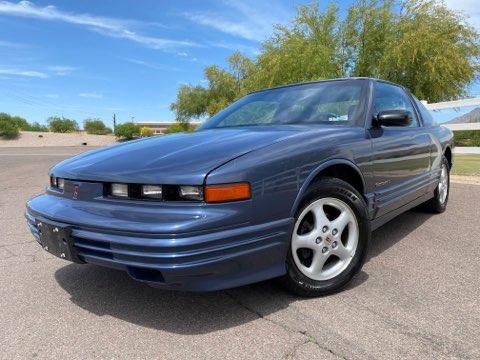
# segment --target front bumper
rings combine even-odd
[[[38,230],[36,226],[38,222],[52,222],[69,229],[77,255],[83,262],[124,270],[134,279],[160,287],[193,291],[208,291],[235,287],[283,275],[285,271],[285,261],[288,250],[289,239],[293,224],[293,219],[286,219],[255,225],[244,223],[236,225],[231,224],[226,227],[174,233],[161,233],[148,231],[153,227],[147,226],[140,231],[131,231],[131,222],[126,222],[124,228],[121,221],[102,222],[108,225],[115,223],[114,227],[100,227],[100,218],[85,224],[80,221],[84,218],[91,220],[94,213],[95,204],[90,204],[89,213],[82,218],[77,205],[72,212],[72,204],[79,205],[73,200],[53,197],[48,194],[30,200],[27,204],[26,219],[33,235],[38,239]],[[76,215],[67,221],[69,212]],[[103,217],[106,212],[99,212]]]

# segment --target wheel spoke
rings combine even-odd
[[[340,260],[347,260],[351,258],[352,256],[352,251],[347,249],[343,244],[343,243],[339,241],[337,246],[336,248],[332,250],[332,253],[340,258]]]
[[[325,263],[330,255],[330,254],[327,253],[325,254],[320,251],[316,251],[313,256],[311,265],[308,269],[308,272],[313,275],[319,276],[320,275],[325,264]]]
[[[334,220],[331,222],[332,227],[338,230],[338,234],[341,235],[344,229],[348,224],[351,221],[351,217],[348,211],[342,211],[340,215]]]
[[[317,245],[316,245],[315,241],[317,237],[315,231],[310,231],[312,232],[305,234],[301,235],[295,234],[292,242],[293,250],[296,250],[295,251],[300,248],[304,248],[315,249],[319,246]]]
[[[325,226],[330,226],[330,222],[327,217],[324,211],[323,206],[324,205],[320,205],[312,209],[315,219],[315,224],[316,222],[317,229],[322,229],[324,225]]]

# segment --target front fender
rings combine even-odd
[[[358,167],[351,161],[347,159],[341,159],[335,158],[333,159],[329,159],[323,162],[314,169],[305,180],[301,186],[293,205],[291,211],[290,216],[294,217],[300,205],[302,199],[308,188],[319,174],[324,170],[331,166],[336,165],[346,165],[350,167],[358,173],[362,181],[362,186],[365,190],[365,181],[362,173]]]

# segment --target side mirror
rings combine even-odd
[[[376,122],[377,126],[409,126],[412,121],[412,115],[410,111],[406,110],[386,110],[378,113],[376,117]]]

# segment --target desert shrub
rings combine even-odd
[[[457,131],[454,131],[454,140],[455,146],[480,146],[480,130],[461,130]]]
[[[0,137],[11,139],[16,138],[19,134],[20,129],[23,123],[17,120],[20,119],[25,120],[18,117],[13,117],[6,113],[0,113]]]
[[[165,130],[164,129],[164,134],[176,133],[181,132],[191,132],[195,130],[195,126],[188,123],[182,123],[178,122],[171,125]]]
[[[39,132],[48,132],[49,130],[49,128],[47,126],[39,124],[38,122],[35,122],[31,124],[30,123],[27,129],[28,131]]]
[[[122,139],[129,140],[140,136],[140,126],[132,122],[128,122],[120,125],[117,125],[115,129],[115,136]]]
[[[19,130],[28,131],[28,129],[30,125],[27,121],[27,120],[21,117],[17,116],[11,116],[11,120]]]
[[[1,119],[0,120],[0,137],[2,137],[7,139],[11,139],[16,138],[19,134],[20,129],[19,128],[16,123],[7,120]]]
[[[149,137],[154,135],[154,130],[148,127],[142,127],[140,130],[140,136],[143,137]]]
[[[104,135],[112,133],[112,130],[105,125],[102,120],[98,119],[88,119],[84,120],[84,130],[89,134]]]
[[[47,121],[49,125],[49,127],[52,132],[61,133],[67,133],[74,132],[79,130],[78,123],[74,120],[62,117],[57,117],[53,116],[55,117],[49,117]]]

